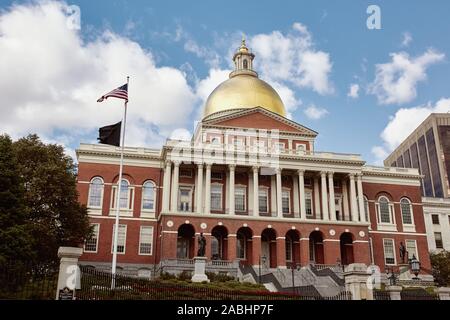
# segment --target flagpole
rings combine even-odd
[[[116,198],[116,208],[115,225],[114,232],[113,249],[112,268],[112,272],[111,289],[115,289],[115,279],[117,263],[117,254],[118,234],[119,226],[120,204],[121,184],[123,173],[123,164],[124,150],[125,136],[126,122],[127,110],[128,98],[124,103],[124,107],[123,124],[121,130],[121,148],[120,159],[119,174],[117,191]],[[127,90],[128,88],[129,80],[129,76],[127,76]]]

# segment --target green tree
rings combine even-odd
[[[13,152],[13,144],[9,136],[5,135],[0,135],[0,264],[13,260],[16,263],[25,262],[37,258],[33,251],[34,241],[30,234],[31,229],[26,219],[27,215],[27,209],[25,205],[23,184],[16,159]]]
[[[57,260],[57,251],[60,246],[76,246],[82,244],[85,238],[90,236],[90,227],[86,207],[79,204],[76,186],[76,168],[71,157],[65,155],[63,147],[55,144],[45,144],[41,142],[37,135],[30,135],[13,143],[14,156],[19,160],[18,165],[20,177],[24,182],[24,203],[27,208],[27,220],[31,226],[30,234],[36,241],[33,248],[40,262],[48,262]]]
[[[432,268],[433,275],[437,283],[441,286],[450,286],[450,252],[445,250],[438,253],[431,253],[430,256]]]

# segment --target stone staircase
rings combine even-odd
[[[269,269],[265,268],[261,270],[261,278],[259,274],[260,269],[249,266],[240,266],[239,271],[240,280],[255,283],[260,282],[265,285],[268,290],[280,292],[294,292],[298,294],[319,295],[323,297],[329,297],[338,295],[345,290],[343,274],[342,269],[331,266],[319,266],[310,265],[301,268],[300,270],[283,269]]]

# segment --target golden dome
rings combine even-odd
[[[266,82],[258,78],[257,74],[252,67],[252,63],[255,56],[250,51],[245,44],[244,38],[241,45],[237,50],[233,57],[235,65],[235,70],[230,73],[230,79],[226,80],[213,90],[206,102],[203,115],[204,118],[212,114],[222,111],[233,109],[244,109],[248,108],[261,107],[285,117],[286,113],[284,105],[278,93]]]
[[[220,84],[210,95],[207,100],[206,103],[203,116],[206,117],[217,112],[232,109],[253,108],[259,106],[284,117],[286,113],[284,105],[278,93],[267,83],[255,76],[242,73],[243,74],[238,74]]]

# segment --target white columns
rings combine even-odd
[[[258,216],[259,214],[259,181],[258,177],[259,173],[259,168],[256,166],[254,166],[253,169],[253,208],[254,216]]]
[[[352,221],[356,222],[357,220],[358,222],[358,211],[356,197],[355,183],[354,174],[351,174],[349,175],[350,179],[350,195],[351,213]]]
[[[304,178],[304,170],[298,170],[299,187],[300,195],[300,217],[302,220],[306,220],[306,204],[305,197]]]
[[[328,176],[329,194],[329,203],[330,217],[332,221],[336,221],[336,217],[335,200],[334,187],[333,172],[328,172]]]
[[[270,216],[277,216],[277,205],[276,196],[277,198],[276,191],[276,176],[274,175],[269,176],[271,177],[270,200],[271,198],[270,205],[271,205],[270,210]]]
[[[366,222],[364,206],[363,188],[362,185],[362,176],[361,174],[357,174],[357,186],[358,198],[359,214],[359,218],[361,222]]]
[[[277,205],[277,215],[278,217],[282,217],[283,216],[282,209],[282,183],[281,172],[281,168],[277,168],[276,173],[276,185]]]
[[[350,216],[348,200],[348,195],[347,182],[344,178],[342,181],[343,204],[343,216],[345,221],[349,221],[350,220]]]
[[[315,217],[316,219],[320,219],[321,215],[320,199],[319,184],[318,177],[314,177],[314,207]]]
[[[211,193],[211,164],[206,164],[206,174],[205,193],[205,214],[210,214]]]
[[[175,163],[174,161],[174,171],[172,179],[172,190],[171,195],[172,193],[171,211],[173,212],[177,212],[178,210],[178,199],[179,179],[179,167],[180,163],[176,161]]]
[[[163,212],[167,212],[171,209],[169,208],[170,204],[170,188],[171,168],[171,163],[170,161],[166,161],[166,165],[164,170],[163,187],[163,197],[162,210]]]
[[[197,208],[197,213],[202,213],[203,209],[203,196],[202,198],[203,192],[203,165],[201,162],[197,167],[197,187],[196,191],[197,197],[196,196]]]
[[[322,198],[321,196],[322,202],[323,220],[329,220],[328,202],[327,189],[326,176],[326,172],[322,171],[321,174],[321,192]]]
[[[229,212],[230,215],[234,215],[235,213],[235,165],[229,165]]]

